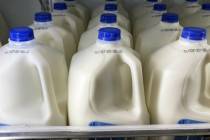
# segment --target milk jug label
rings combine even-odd
[[[208,140],[210,137],[202,136],[179,136],[175,137],[175,140]],[[183,119],[179,121],[178,120],[178,124],[197,124],[206,123],[204,122],[195,120],[187,119]]]

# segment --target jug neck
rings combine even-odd
[[[108,27],[117,27],[117,23],[110,23],[112,24],[106,23],[100,23],[99,26],[99,28]]]
[[[53,10],[53,13],[56,14],[64,14],[68,13],[68,9],[64,9],[66,10]]]
[[[98,39],[96,43],[98,47],[99,45],[99,48],[104,48],[102,49],[108,48],[112,48],[119,45],[120,44],[120,40],[118,41],[106,41],[100,40]]]
[[[104,13],[116,14],[118,13],[117,9],[116,11],[106,11],[106,10],[102,13],[106,14]]]
[[[166,22],[161,21],[160,24],[163,26],[175,27],[179,27],[180,26],[179,22],[172,23]]]
[[[36,42],[34,38],[33,40],[21,42],[17,42],[15,41],[9,40],[9,44],[10,48],[26,48],[26,49],[30,47],[34,46],[34,45]]]
[[[204,46],[207,46],[207,40],[206,39],[202,40],[197,40],[199,41],[186,39],[182,37],[180,37],[179,42],[182,44],[184,44],[184,46],[188,46],[194,48],[200,48]]]
[[[153,14],[154,15],[161,15],[167,12],[168,11],[155,11],[154,9]]]
[[[53,22],[52,21],[50,22],[38,22],[34,21],[34,26],[38,28],[48,28],[52,26],[53,26]]]

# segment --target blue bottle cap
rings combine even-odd
[[[206,33],[207,35],[206,30],[207,29],[196,27],[185,27],[182,32],[181,37],[185,39],[190,40],[198,41],[205,40],[206,38]]]
[[[149,2],[153,2],[151,3],[158,2],[158,0],[157,0],[146,0]]]
[[[198,0],[186,0],[186,2],[198,2]]]
[[[11,41],[20,42],[30,41],[34,39],[34,34],[32,29],[28,27],[15,27],[17,28],[12,28],[10,31],[10,39]]]
[[[156,3],[158,4],[154,4],[153,10],[156,11],[166,11],[166,6],[167,8],[166,4],[162,3]]]
[[[210,3],[205,3],[203,4],[202,5],[202,10],[208,10],[209,12],[210,8]]]
[[[171,23],[177,23],[179,20],[179,18],[178,14],[172,13],[164,13],[162,16],[161,22],[162,20],[162,22]]]
[[[107,23],[111,24],[112,23],[116,23],[117,21],[117,16],[115,14],[109,13],[105,13],[101,15],[100,20],[101,23]]]
[[[111,27],[107,27],[99,29],[99,33],[98,38],[99,40],[108,41],[119,41],[121,38],[121,30],[117,28]]]
[[[117,4],[111,3],[107,3],[109,4],[105,4],[105,6],[104,10],[107,11],[117,11],[118,7]]]
[[[66,3],[57,2],[59,3],[54,3],[54,10],[67,10],[67,6]]]
[[[35,14],[34,20],[37,22],[51,22],[52,21],[52,17],[51,13],[47,12],[39,12]]]

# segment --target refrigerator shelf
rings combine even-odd
[[[101,127],[73,127],[69,126],[63,127],[53,127],[25,126],[11,126],[1,127],[0,130],[0,139],[49,139],[72,138],[76,139],[89,138],[108,138],[125,137],[127,138],[153,136],[201,136],[206,135],[204,136],[210,135],[210,124],[197,124],[195,125],[158,125],[136,126],[123,126]]]

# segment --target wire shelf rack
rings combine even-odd
[[[135,137],[150,137],[159,136],[157,137],[164,136],[206,136],[210,135],[210,124],[197,124],[195,125],[158,125],[136,126],[122,126],[100,127],[73,127],[69,126],[63,127],[55,127],[33,126],[11,126],[1,127],[0,130],[0,139],[54,139],[69,138],[73,139],[94,138],[111,138],[124,137],[128,138]]]

